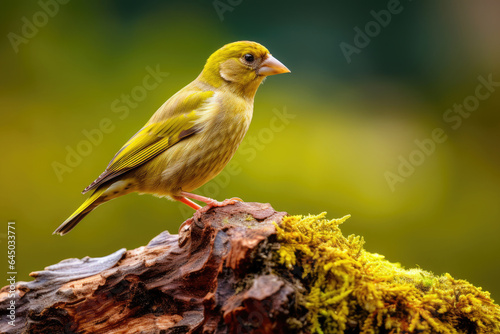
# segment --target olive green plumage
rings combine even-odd
[[[197,78],[166,101],[151,118],[120,150],[113,158],[104,172],[82,192],[94,190],[93,194],[53,233],[63,235],[70,231],[78,222],[99,205],[114,198],[133,192],[148,193],[160,196],[165,196],[181,201],[195,208],[200,207],[189,201],[186,197],[198,199],[210,204],[218,202],[188,193],[206,183],[220,173],[232,157],[246,133],[252,118],[254,97],[257,89],[267,75],[290,72],[287,68],[273,57],[266,48],[255,42],[244,41],[227,44],[209,57],[203,70]]]

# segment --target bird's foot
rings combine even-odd
[[[199,212],[205,212],[214,207],[222,207],[228,205],[234,204],[238,201],[242,202],[241,198],[236,198],[227,199],[221,202],[218,201],[211,198],[199,195],[186,192],[181,192],[179,197],[174,198],[188,205],[193,208]],[[200,208],[199,206],[188,199],[188,198],[203,202],[207,205],[199,210]]]
[[[243,202],[243,200],[239,198],[235,197],[230,199],[225,199],[225,200],[221,202],[213,199],[209,199],[211,200],[204,203],[208,204],[197,211],[201,213],[206,212],[212,208],[217,207],[222,207],[235,204],[237,202]]]
[[[239,198],[235,197],[234,197],[230,199],[225,199],[224,201],[220,202],[216,200],[212,200],[206,203],[208,207],[221,207],[234,204],[237,202],[243,202],[243,200]]]

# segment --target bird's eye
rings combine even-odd
[[[247,62],[252,63],[254,60],[254,55],[250,54],[246,54],[245,53],[244,58]]]

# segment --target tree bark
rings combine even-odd
[[[123,249],[103,258],[68,259],[29,275],[36,279],[31,282],[19,282],[16,287],[17,294],[14,326],[2,321],[0,328],[2,333],[183,333],[247,333],[257,329],[263,333],[289,333],[287,319],[290,313],[298,313],[293,307],[294,288],[291,283],[271,273],[266,265],[276,229],[273,222],[279,223],[286,212],[276,212],[269,204],[251,203],[239,203],[232,205],[195,213],[194,217],[188,220],[191,224],[180,246],[179,235],[172,235],[165,231],[156,237],[146,246],[128,251]],[[0,306],[3,320],[8,314],[9,299],[7,286],[0,291]]]

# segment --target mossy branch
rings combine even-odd
[[[130,251],[120,250],[104,258],[69,259],[30,275],[36,278],[31,282],[21,282],[16,285],[16,316],[13,326],[8,323],[9,287],[4,287],[0,292],[1,321],[0,328],[1,333],[500,333],[500,310],[487,293],[465,281],[453,279],[449,274],[438,276],[420,269],[406,270],[399,265],[385,260],[383,256],[365,251],[362,238],[355,236],[344,237],[338,226],[348,218],[328,220],[325,213],[315,216],[289,216],[283,212],[276,212],[269,204],[249,203],[237,204],[195,213],[186,238],[179,244],[179,236],[163,232],[146,246]]]

